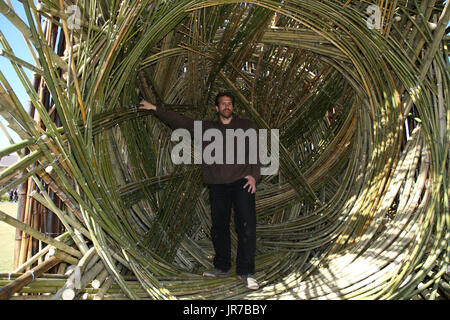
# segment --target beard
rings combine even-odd
[[[229,109],[225,109],[221,111],[219,111],[219,115],[223,118],[227,119],[232,117],[233,114],[231,110]]]

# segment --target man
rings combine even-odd
[[[203,273],[206,277],[225,277],[230,276],[229,271],[231,267],[230,224],[231,208],[234,204],[234,217],[235,229],[238,236],[238,244],[236,260],[236,272],[241,278],[249,289],[255,290],[260,287],[253,275],[255,270],[256,226],[255,196],[256,184],[260,177],[260,164],[258,158],[255,164],[250,161],[249,146],[247,139],[245,150],[245,163],[236,162],[237,146],[233,143],[235,161],[231,163],[224,161],[220,163],[206,163],[202,160],[202,169],[203,183],[209,186],[209,196],[211,208],[211,218],[212,222],[211,235],[215,252],[214,263],[214,269]],[[257,130],[252,120],[240,118],[233,113],[234,105],[234,97],[229,93],[219,93],[215,100],[215,105],[218,116],[218,121],[202,121],[202,133],[210,129],[216,129],[222,131],[223,143],[223,159],[226,159],[227,148],[226,140],[232,138],[227,135],[226,129],[242,129],[245,133],[249,129]],[[143,100],[139,108],[154,111],[156,116],[174,129],[183,128],[194,134],[194,120]]]

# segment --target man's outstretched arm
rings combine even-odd
[[[190,118],[173,111],[167,110],[160,106],[157,106],[145,100],[142,100],[139,105],[139,109],[148,110],[153,110],[158,118],[165,123],[174,129],[183,128],[189,130],[193,135],[194,127],[194,120]]]
[[[143,100],[140,102],[139,109],[150,110],[156,111],[157,107],[151,103],[145,100]]]

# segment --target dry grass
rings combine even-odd
[[[13,267],[13,260],[14,252],[13,254],[14,244],[14,240],[15,228],[5,223],[0,222],[0,272],[8,272],[12,271]],[[0,210],[16,218],[17,208],[17,203],[5,202],[0,202]]]

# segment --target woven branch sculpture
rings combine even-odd
[[[112,1],[21,0],[27,19],[23,21],[6,0],[0,0],[0,12],[19,30],[33,50],[34,66],[16,56],[4,36],[0,34],[2,54],[9,59],[29,95],[29,106],[22,106],[7,79],[9,75],[0,74],[0,114],[22,140],[1,151],[0,156],[19,153],[20,161],[0,173],[1,194],[19,185],[21,193],[17,220],[0,211],[0,219],[17,228],[14,271],[0,277],[0,298],[72,299],[409,299],[421,293],[425,298],[448,297],[449,216],[448,189],[450,114],[448,40],[446,29],[450,15],[448,2],[389,0],[374,3],[348,0],[232,1],[224,0]],[[262,288],[250,293],[236,277],[210,280],[202,277],[202,271],[213,266],[208,198],[198,165],[173,165],[170,155],[173,144],[170,129],[147,111],[136,109],[140,97],[197,119],[215,119],[214,96],[220,90],[230,90],[236,97],[236,112],[254,121],[260,129],[280,129],[280,164],[278,174],[264,177],[257,187],[257,239],[256,276]],[[24,75],[24,67],[33,70],[32,82]],[[236,236],[232,227],[232,250],[236,251]]]

